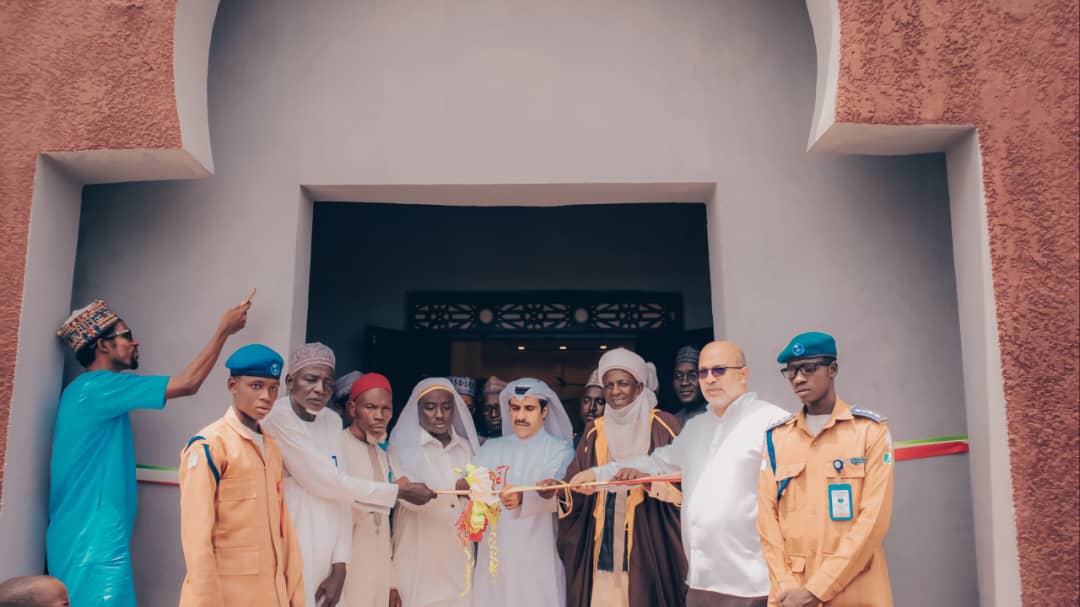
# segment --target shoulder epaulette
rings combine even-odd
[[[195,435],[187,443],[185,450],[191,447],[191,445],[202,440],[202,445],[209,469],[213,475],[216,483],[219,483],[221,475],[212,457],[209,443],[205,437],[200,435]]]
[[[795,414],[791,413],[786,416],[771,423],[766,429],[767,431],[785,425],[795,419]]]
[[[194,443],[201,441],[208,441],[205,437],[201,435],[195,435],[188,440],[186,445],[184,449],[186,450],[188,448]]]
[[[886,421],[888,418],[874,411],[857,407],[852,407],[851,410],[852,415],[873,420],[875,422],[880,423]]]

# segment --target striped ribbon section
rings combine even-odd
[[[932,438],[898,441],[894,442],[894,460],[903,461],[965,453],[969,451],[968,439],[967,435],[956,435]],[[138,482],[165,485],[178,486],[178,468],[147,465],[136,465],[136,477]]]
[[[965,453],[969,452],[968,435],[955,435],[934,438],[900,441],[894,442],[894,457],[896,461],[901,461],[942,456]]]
[[[140,464],[136,466],[136,478],[138,482],[156,484],[178,486],[178,468],[174,467],[165,467]]]

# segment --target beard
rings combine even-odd
[[[139,366],[139,360],[138,356],[132,356],[131,361],[128,368],[131,370],[137,370]]]

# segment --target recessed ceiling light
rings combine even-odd
[[[523,345],[518,345],[516,350],[523,351],[527,348]]]
[[[600,345],[599,348],[601,350],[607,350],[608,348],[608,346],[606,345]]]
[[[559,350],[563,350],[564,351],[568,349],[569,348],[565,345],[560,345],[559,348]]]

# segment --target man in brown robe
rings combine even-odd
[[[683,607],[685,602],[687,564],[681,541],[679,505],[682,497],[677,485],[658,483],[651,487],[615,488],[597,491],[589,487],[560,495],[558,548],[566,571],[567,607]],[[649,453],[656,448],[670,443],[682,427],[675,417],[656,408],[654,368],[633,352],[618,348],[605,354],[599,365],[607,403],[604,415],[588,425],[565,476],[574,484],[596,480],[592,468],[606,463]],[[624,520],[626,533],[616,533]]]

